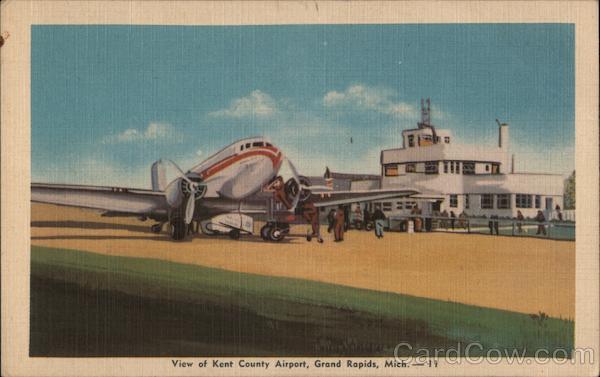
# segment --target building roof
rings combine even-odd
[[[349,173],[331,172],[327,167],[323,178],[331,178],[341,180],[357,181],[370,180],[377,180],[377,181],[381,180],[381,176],[372,174],[363,174]]]

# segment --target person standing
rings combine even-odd
[[[339,242],[343,241],[344,237],[345,217],[345,213],[344,208],[341,204],[336,211],[335,214],[335,226],[334,228],[335,242]]]
[[[365,230],[369,230],[369,224],[371,221],[371,215],[366,205],[365,208],[363,212],[363,225]]]
[[[498,216],[494,214],[490,216],[489,226],[490,230],[490,234],[493,235],[495,231],[496,235],[499,235],[499,225]]]
[[[516,225],[517,225],[518,234],[523,232],[522,227],[522,222],[524,219],[524,217],[521,211],[519,209],[517,212],[517,219],[518,221]]]
[[[538,226],[537,230],[536,235],[543,233],[543,235],[547,235],[545,226],[544,224],[546,220],[544,215],[542,211],[540,210],[538,210],[535,220],[538,222]]]
[[[383,238],[384,228],[384,223],[386,219],[386,217],[382,210],[381,210],[379,206],[377,206],[375,210],[372,218],[375,222],[375,234],[377,238]]]
[[[561,207],[557,204],[555,208],[555,209],[557,213],[557,217],[559,221],[563,221],[563,215],[561,211]]]
[[[467,229],[467,215],[463,210],[459,215],[458,220],[459,218],[458,225],[458,226],[464,229]]]
[[[450,221],[452,230],[456,229],[455,228],[456,215],[455,214],[453,211],[450,211]]]
[[[327,232],[330,233],[334,230],[335,224],[335,213],[336,213],[335,209],[332,208],[329,212],[327,216],[328,223],[328,227]]]
[[[357,205],[354,211],[353,210],[354,214],[353,222],[354,224],[356,229],[360,229],[358,228],[362,227],[363,221],[363,213],[361,209],[360,204],[357,204]]]

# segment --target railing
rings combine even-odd
[[[440,232],[463,233],[486,234],[513,236],[538,237],[561,240],[575,240],[575,222],[569,221],[557,221],[553,220],[541,222],[530,219],[521,220],[506,218],[485,218],[481,217],[455,218],[421,215],[400,215],[388,217],[388,226],[390,230],[401,231],[407,231],[409,226],[408,222],[413,221],[412,226],[414,231],[431,232]]]

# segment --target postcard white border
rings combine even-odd
[[[213,369],[176,370],[170,366],[170,358],[28,358],[29,323],[30,171],[30,28],[32,24],[148,24],[183,25],[387,23],[571,23],[575,24],[576,100],[576,169],[577,173],[576,288],[576,347],[590,347],[595,349],[595,365],[564,364],[526,365],[488,364],[452,366],[442,364],[436,369],[398,371],[393,369],[369,370],[370,375],[406,374],[418,375],[598,375],[599,307],[599,246],[598,87],[598,3],[594,1],[419,1],[385,2],[351,1],[347,2],[259,1],[244,2],[90,1],[44,1],[10,0],[1,3],[1,32],[8,31],[11,36],[0,50],[1,82],[1,178],[2,196],[1,209],[2,239],[2,375],[51,376],[198,375],[219,373]],[[365,370],[338,369],[329,370],[310,369],[311,374],[344,375],[365,375]],[[267,371],[253,370],[255,375],[282,375],[281,371],[272,369]],[[303,375],[306,371],[298,370],[285,373],[289,375]],[[220,375],[240,375],[241,371],[237,369]],[[185,359],[200,361],[202,357]]]

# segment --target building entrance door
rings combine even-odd
[[[545,209],[551,211],[553,208],[553,198],[549,197],[548,196],[545,200]]]

